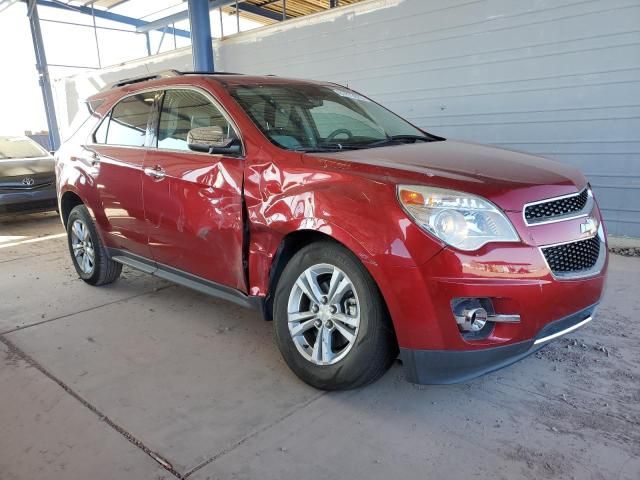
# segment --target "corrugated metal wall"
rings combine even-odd
[[[216,44],[217,67],[224,70],[331,80],[346,84],[374,98],[427,130],[443,136],[488,143],[539,154],[578,166],[587,174],[599,198],[610,233],[640,237],[640,0],[374,0],[246,33]],[[182,52],[158,60],[164,66],[183,64],[190,52]],[[120,72],[108,71],[109,76],[128,76]],[[130,67],[142,68],[142,62]]]

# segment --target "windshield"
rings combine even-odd
[[[37,143],[27,137],[0,137],[0,159],[11,159],[32,158],[49,156],[49,153]]]
[[[253,84],[251,85],[229,85],[229,91],[262,132],[276,145],[289,150],[312,151],[333,151],[347,149],[367,148],[419,141],[432,141],[440,138],[430,136],[376,103],[344,87],[307,84]]]

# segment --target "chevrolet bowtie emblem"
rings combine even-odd
[[[589,217],[584,222],[580,224],[580,229],[582,234],[588,234],[589,236],[593,236],[597,233],[599,225],[597,219]]]

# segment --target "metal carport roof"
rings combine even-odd
[[[118,30],[97,24],[97,19],[121,23],[127,27],[131,33],[145,34],[147,39],[147,54],[151,55],[149,32],[155,30],[162,32],[162,40],[166,34],[176,37],[191,38],[195,70],[213,70],[213,62],[210,21],[206,12],[219,9],[222,26],[222,12],[235,15],[237,19],[237,31],[240,31],[240,18],[246,18],[264,24],[269,24],[316,13],[329,9],[356,3],[363,0],[156,0],[152,2],[147,0],[22,0],[27,4],[34,49],[49,131],[49,141],[53,149],[57,148],[60,142],[45,50],[45,45],[41,32],[38,6],[51,8],[91,16],[93,25],[57,21],[66,24],[93,28],[94,32],[98,59],[101,58],[97,31],[101,29]],[[0,0],[0,12],[12,4],[19,0]],[[189,19],[188,29],[175,24]]]

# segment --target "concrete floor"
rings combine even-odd
[[[254,313],[125,268],[123,278],[111,286],[98,288],[85,285],[74,273],[57,216],[41,214],[0,221],[0,480],[109,479],[324,479],[553,478],[640,479],[640,337],[637,313],[640,308],[640,259],[612,256],[607,295],[594,322],[518,364],[469,383],[453,386],[417,386],[405,382],[399,363],[374,385],[351,392],[323,393],[303,385],[284,364],[271,338],[271,326]]]

